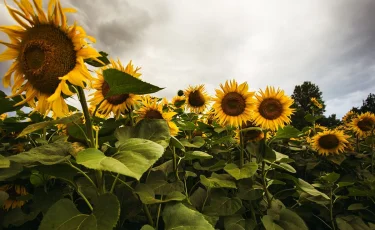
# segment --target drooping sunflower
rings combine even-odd
[[[275,131],[280,127],[283,127],[291,122],[290,117],[295,110],[289,107],[295,102],[289,96],[285,95],[284,91],[280,89],[275,90],[275,88],[267,86],[265,91],[260,90],[259,94],[255,95],[256,99],[257,97],[254,113],[254,123],[264,129],[269,129]]]
[[[317,133],[314,137],[312,137],[310,142],[313,149],[318,152],[319,155],[325,155],[327,156],[331,154],[339,154],[343,152],[349,145],[349,141],[347,140],[349,136],[344,134],[342,131],[334,130],[325,130],[325,131]]]
[[[177,96],[179,95],[176,96],[172,98],[172,102],[173,106],[176,106],[174,107],[179,108],[185,104],[186,100],[185,96]]]
[[[375,124],[375,116],[373,113],[367,112],[360,115],[353,119],[352,118],[351,126],[352,130],[360,137],[365,137],[371,134],[371,132],[374,128]]]
[[[192,87],[194,86],[189,86],[184,92],[185,97],[186,99],[185,103],[187,108],[192,112],[197,113],[201,113],[208,107],[210,102],[210,98],[205,90],[205,88],[203,84]]]
[[[0,191],[3,191],[8,193],[9,197],[5,202],[3,208],[3,209],[8,210],[11,208],[13,209],[17,207],[21,207],[27,202],[23,200],[18,200],[17,197],[24,196],[28,194],[25,187],[21,185],[9,184],[5,184],[7,185],[0,186]]]
[[[69,96],[73,95],[68,85],[69,83],[83,88],[90,85],[92,79],[84,63],[84,59],[93,59],[99,61],[96,57],[101,56],[98,52],[87,44],[86,38],[95,43],[95,38],[87,35],[83,28],[75,24],[70,27],[67,23],[65,12],[75,12],[74,9],[66,8],[62,8],[59,0],[50,0],[47,14],[43,11],[42,4],[42,0],[33,1],[34,6],[27,0],[15,1],[20,10],[14,9],[5,4],[11,16],[16,20],[19,25],[9,26],[0,26],[0,30],[8,35],[10,39],[10,43],[0,41],[0,43],[8,47],[4,53],[0,54],[0,61],[15,60],[6,73],[3,79],[3,84],[5,88],[11,86],[11,77],[13,76],[14,81],[11,98],[21,94],[24,99],[16,105],[20,105],[26,103],[36,111],[46,116],[52,110],[54,117],[62,117],[68,114],[69,110],[63,96]]]
[[[314,105],[320,109],[324,108],[323,107],[323,105],[314,97],[313,96],[310,100]]]
[[[215,112],[215,117],[221,125],[229,125],[238,127],[244,122],[249,121],[252,117],[252,112],[254,108],[254,98],[253,100],[254,92],[248,92],[248,86],[247,81],[239,85],[235,80],[230,81],[226,81],[225,85],[220,84],[221,90],[216,89],[216,98],[214,99],[215,103],[214,102],[213,108]]]
[[[264,139],[264,132],[261,130],[255,129],[253,130],[246,130],[242,131],[242,133],[243,143],[254,142],[260,141],[260,140]],[[242,123],[241,128],[242,129],[244,129],[254,127],[258,127],[251,121],[247,121],[246,123],[244,122]],[[239,142],[241,137],[241,133],[240,129],[237,129],[235,138],[236,138]]]
[[[136,78],[140,78],[141,73],[137,72],[141,69],[138,67],[134,68],[131,60],[125,68],[120,61],[115,62],[115,61],[111,59],[111,64],[101,68],[97,72],[98,78],[93,81],[93,88],[97,91],[89,96],[94,96],[89,100],[90,106],[94,107],[98,105],[102,100],[104,100],[99,107],[98,110],[99,113],[104,116],[108,116],[112,112],[117,120],[120,117],[121,113],[132,110],[134,106],[138,104],[138,100],[140,100],[140,96],[133,94],[124,94],[112,96],[105,98],[110,89],[109,85],[104,79],[103,75],[103,71],[107,69],[115,69],[121,71],[130,75]]]
[[[173,116],[177,114],[176,112],[163,112],[163,104],[158,102],[157,98],[151,98],[151,97],[147,95],[142,97],[142,106],[136,111],[134,112],[139,115],[138,116],[136,120],[138,122],[144,119],[162,119],[166,120],[169,127],[170,133],[172,136],[176,136],[178,134],[179,130],[176,124],[172,121],[171,121]]]
[[[357,113],[351,110],[347,112],[342,118],[343,123],[348,125],[349,124],[352,122],[353,118],[357,117],[358,115]]]

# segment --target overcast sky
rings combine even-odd
[[[293,0],[283,1],[277,0],[269,1],[241,0],[231,1],[217,0],[213,1],[195,0],[184,1],[170,0],[139,0],[135,1],[113,0],[109,1],[89,0],[61,0],[63,7],[72,6],[79,11],[69,17],[69,25],[76,21],[91,35],[98,39],[95,47],[108,53],[114,58],[119,58],[125,64],[132,58],[134,64],[142,67],[142,79],[165,89],[156,94],[171,99],[179,89],[184,89],[190,85],[205,84],[209,93],[214,96],[214,89],[226,80],[235,79],[239,82],[247,81],[252,90],[262,89],[269,85],[282,88],[291,96],[295,85],[301,84],[305,81],[311,81],[319,86],[326,104],[326,115],[334,113],[340,118],[353,106],[360,106],[369,93],[375,93],[375,0]],[[0,24],[14,24],[12,19],[7,15],[4,5],[0,3]],[[0,74],[4,74],[9,64],[0,63]],[[6,38],[0,34],[0,39]]]

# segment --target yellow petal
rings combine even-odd
[[[12,60],[13,59],[17,58],[19,53],[18,50],[13,49],[9,48],[7,49],[1,54],[0,55],[0,61]]]

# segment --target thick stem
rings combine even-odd
[[[244,151],[243,134],[242,130],[240,130],[240,149],[241,147],[240,152],[240,168],[242,168],[244,164]]]
[[[263,161],[262,164],[262,180],[263,190],[264,190],[267,201],[268,207],[269,209],[271,206],[271,200],[267,187],[266,175],[265,168],[265,161]]]
[[[79,99],[85,119],[85,123],[87,136],[89,140],[89,147],[92,148],[96,148],[95,144],[93,128],[92,123],[85,96],[83,88],[79,87],[77,87],[77,91],[78,93]],[[103,182],[103,175],[102,171],[98,170],[97,169],[95,173],[96,177],[97,185],[100,193],[104,193],[105,191],[105,186]]]
[[[154,222],[151,215],[147,205],[145,204],[143,204],[143,210],[145,213],[149,223],[151,226],[154,226]]]
[[[332,228],[334,230],[336,229],[333,217],[333,202],[332,198],[333,194],[332,189],[331,187],[330,194],[330,216]]]

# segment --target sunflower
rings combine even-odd
[[[374,130],[375,120],[375,116],[373,113],[367,112],[365,113],[360,115],[353,119],[351,123],[351,127],[354,132],[360,137],[365,137],[372,133],[373,128]]]
[[[100,110],[99,112],[99,109],[98,109],[95,114],[95,117],[96,117],[100,118],[105,119],[109,117],[109,114],[102,114]],[[91,106],[87,109],[89,109],[89,112],[92,117],[94,115],[93,113],[95,112],[96,106]]]
[[[27,0],[15,1],[20,10],[14,9],[5,4],[10,14],[20,25],[8,26],[0,26],[0,30],[7,34],[10,39],[10,43],[0,41],[0,43],[8,47],[4,53],[0,54],[0,61],[15,60],[5,74],[3,81],[4,88],[11,86],[11,78],[13,75],[14,81],[11,98],[20,95],[24,99],[15,106],[27,103],[33,108],[33,112],[37,111],[45,116],[52,110],[54,117],[64,117],[69,111],[68,107],[63,96],[70,96],[74,94],[69,88],[69,83],[81,87],[89,86],[92,79],[84,63],[84,59],[93,59],[101,62],[96,58],[101,55],[94,49],[88,46],[87,39],[95,43],[95,39],[87,35],[81,26],[76,25],[68,26],[65,12],[75,12],[75,9],[62,8],[59,0],[51,0],[48,5],[48,10],[47,15],[42,8],[42,0],[33,1],[34,6]]]
[[[357,113],[351,110],[347,112],[342,118],[343,123],[346,124],[350,124],[352,122],[353,118],[357,117],[358,115]]]
[[[220,125],[227,125],[227,124],[238,127],[244,122],[250,120],[252,115],[252,111],[254,107],[254,98],[253,100],[254,92],[248,92],[248,86],[247,81],[239,85],[235,80],[231,81],[226,81],[225,85],[220,84],[221,90],[216,89],[216,98],[214,99],[215,103],[214,102],[213,108],[215,111],[215,117]]]
[[[149,95],[142,97],[142,105],[140,109],[135,112],[138,116],[136,120],[138,122],[144,119],[163,119],[167,121],[169,127],[170,133],[172,136],[176,136],[178,134],[179,130],[177,126],[174,122],[171,121],[173,116],[177,114],[176,112],[163,112],[163,105],[162,103],[158,103],[158,99],[156,98],[151,98]]]
[[[249,142],[256,142],[261,140],[264,139],[264,132],[261,130],[253,129],[255,130],[248,130],[242,131],[242,133],[243,143],[245,144]],[[252,121],[248,121],[245,123],[244,121],[242,124],[241,129],[244,129],[253,127],[257,127]],[[237,129],[235,138],[239,141],[240,141],[241,135],[241,130],[239,129]]]
[[[198,113],[202,113],[208,106],[210,102],[210,98],[205,90],[205,88],[203,84],[202,85],[198,85],[194,87],[190,86],[184,92],[184,94],[186,98],[186,106],[191,112]]]
[[[349,136],[344,134],[342,131],[334,130],[325,130],[325,131],[317,133],[314,137],[311,138],[311,145],[314,150],[318,152],[319,156],[320,155],[339,154],[345,150],[348,147],[349,143],[347,139],[349,139]]]
[[[310,100],[314,105],[320,109],[324,108],[323,107],[321,103],[314,97],[313,96]]]
[[[177,96],[179,95],[176,96],[172,98],[172,102],[173,106],[176,106],[174,107],[179,108],[185,104],[186,100],[185,96]]]
[[[2,120],[2,121],[6,119],[7,117],[7,113],[4,113],[0,115],[0,120]]]
[[[5,184],[7,185],[0,186],[0,191],[3,191],[8,193],[9,197],[5,202],[3,207],[5,210],[9,210],[11,208],[13,209],[17,207],[21,207],[27,202],[23,200],[18,200],[17,198],[21,196],[24,196],[28,194],[25,187],[21,185],[9,184]]]
[[[115,69],[121,71],[130,75],[136,78],[140,78],[141,74],[137,72],[141,69],[139,67],[135,68],[134,67],[131,60],[125,68],[120,61],[115,62],[115,61],[111,59],[111,64],[107,66],[103,67],[97,71],[98,78],[94,80],[93,84],[93,88],[97,91],[89,96],[94,96],[89,100],[90,106],[94,107],[98,105],[103,100],[98,109],[99,113],[104,116],[108,116],[112,112],[117,120],[123,112],[132,110],[134,106],[138,104],[139,96],[134,94],[124,94],[112,96],[105,98],[110,89],[109,85],[104,79],[103,75],[103,71],[107,69]]]
[[[290,117],[295,110],[289,107],[293,104],[293,100],[289,96],[285,95],[283,90],[277,89],[276,91],[274,87],[267,87],[264,93],[262,90],[255,96],[257,99],[254,114],[254,123],[264,129],[269,129],[275,131],[280,127],[284,127],[285,124],[289,124],[291,122]]]

